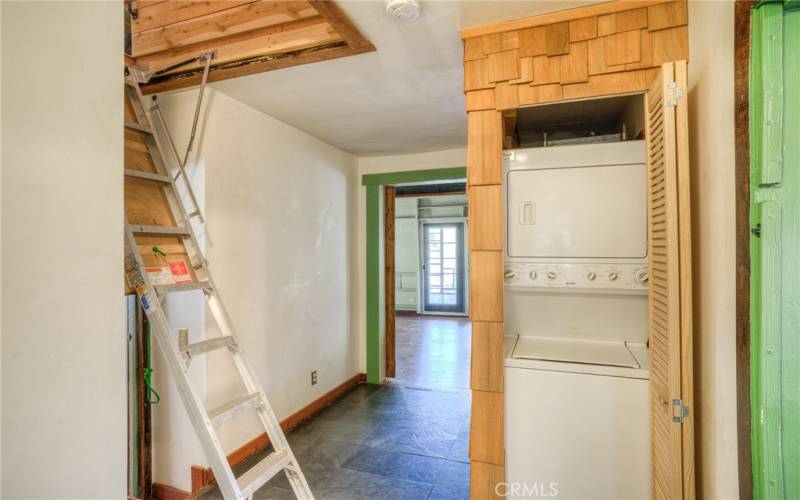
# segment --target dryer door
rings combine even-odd
[[[644,258],[647,254],[647,227],[646,170],[643,164],[516,170],[508,173],[507,212],[507,251],[509,257],[534,258]]]

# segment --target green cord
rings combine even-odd
[[[148,322],[147,330],[146,347],[146,366],[143,374],[146,390],[146,399],[148,404],[153,405],[158,404],[160,400],[160,396],[156,390],[152,387],[152,375],[153,371],[151,367],[151,355],[150,342],[151,338],[150,333],[150,326]]]

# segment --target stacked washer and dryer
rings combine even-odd
[[[504,152],[506,213],[505,296],[505,434],[507,495],[512,498],[617,499],[650,497],[650,448],[648,358],[648,328],[647,181],[644,140],[521,149]]]

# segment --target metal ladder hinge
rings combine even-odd
[[[669,82],[665,85],[668,92],[666,101],[666,105],[670,107],[676,107],[679,100],[683,99],[685,94],[684,90],[675,82]]]
[[[672,418],[673,422],[678,423],[683,423],[689,412],[688,408],[685,404],[682,399],[672,399]]]

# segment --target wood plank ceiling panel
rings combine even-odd
[[[200,54],[210,51],[215,53],[209,74],[209,82],[302,64],[374,51],[374,46],[366,39],[335,2],[318,0],[223,0],[201,1],[173,0],[127,0],[127,12],[131,19],[130,45],[126,50],[137,65],[150,75],[150,80],[142,87],[145,94],[193,86],[200,82],[203,67],[199,60]]]

